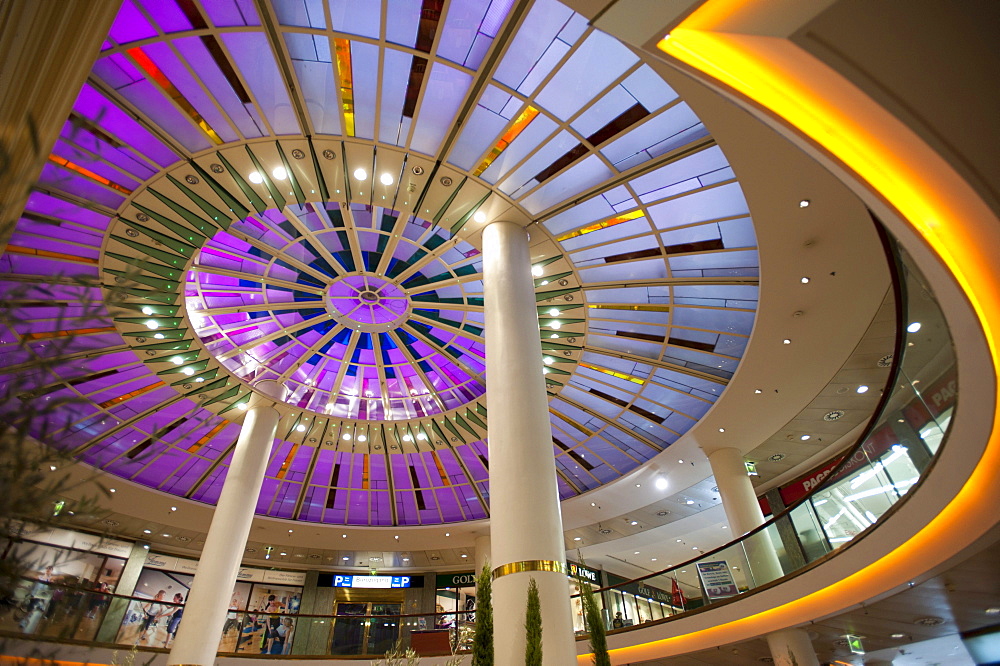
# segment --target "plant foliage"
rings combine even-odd
[[[589,631],[589,638],[590,648],[593,653],[592,662],[597,666],[611,666],[610,658],[607,647],[606,632],[600,609],[589,583],[580,577],[579,584],[584,614]]]
[[[538,588],[535,580],[532,576],[529,581],[525,622],[525,666],[542,666],[542,620]]]
[[[490,563],[487,561],[479,575],[477,582],[476,595],[476,619],[475,632],[472,649],[472,666],[494,666],[494,639],[492,601],[492,580]]]

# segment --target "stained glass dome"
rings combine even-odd
[[[743,355],[756,311],[758,264],[753,225],[738,183],[724,156],[695,114],[638,54],[554,0],[451,0],[395,0],[384,4],[361,0],[126,0],[0,262],[6,294],[18,293],[18,315],[3,326],[7,373],[17,373],[32,355],[53,360],[53,376],[38,383],[33,397],[67,398],[60,425],[43,438],[96,468],[158,490],[203,502],[216,502],[254,381],[275,378],[288,390],[257,513],[302,521],[350,525],[436,524],[488,517],[489,505],[484,325],[480,252],[482,226],[502,218],[529,228],[541,338],[560,494],[566,499],[613,481],[664,451],[703,416],[719,397]]]

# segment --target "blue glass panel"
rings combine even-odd
[[[223,33],[221,37],[229,49],[244,79],[248,84],[264,114],[268,119],[275,134],[296,134],[300,132],[285,86],[283,78],[275,62],[266,36],[262,33]]]
[[[508,120],[481,106],[477,106],[466,123],[464,128],[449,157],[448,161],[463,169],[470,170],[476,166],[480,157],[495,143],[507,124]]]
[[[332,28],[335,32],[343,32],[378,39],[380,35],[381,21],[381,3],[370,0],[330,0],[330,8]]]
[[[562,120],[566,120],[637,61],[638,57],[617,40],[601,32],[595,32],[590,35],[537,96],[538,104]]]
[[[612,175],[611,171],[597,155],[591,155],[562,173],[550,180],[535,192],[522,200],[522,204],[531,214],[536,214],[585,190],[596,186]]]
[[[523,24],[531,28],[519,30],[504,56],[494,75],[495,79],[525,94],[532,94],[537,81],[531,86],[521,86],[525,79],[533,70],[538,70],[539,60],[550,46],[563,27],[573,14],[571,10],[555,0],[539,0],[532,8]],[[551,61],[541,76],[548,73],[556,63]],[[569,46],[563,42],[562,51],[568,50]]]
[[[323,5],[323,0],[271,0],[279,22],[283,25],[326,29]]]
[[[422,0],[394,0],[392,7],[386,18],[386,38],[387,42],[414,48],[416,41],[417,27],[419,23]]]
[[[661,229],[728,217],[748,214],[747,204],[738,183],[731,183],[695,193],[648,207],[648,211],[655,225]]]
[[[425,89],[411,146],[415,150],[427,154],[434,154],[447,133],[472,81],[472,76],[454,68],[436,62],[432,67]]]
[[[670,141],[672,137],[684,136],[682,132],[690,128],[702,126],[700,121],[686,104],[679,104],[664,111],[631,130],[626,134],[602,149],[602,153],[612,162],[616,164],[629,157],[642,151],[648,151],[647,159],[658,155],[684,144],[678,139]]]

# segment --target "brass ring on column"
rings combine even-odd
[[[525,560],[502,565],[493,569],[491,576],[492,580],[496,580],[500,577],[510,574],[533,571],[544,571],[568,574],[568,569],[565,563],[559,561],[547,560]]]

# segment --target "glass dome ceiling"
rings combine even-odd
[[[46,357],[54,367],[23,399],[62,401],[59,425],[44,433],[44,440],[113,475],[209,504],[218,498],[254,379],[276,378],[288,391],[257,511],[264,515],[329,524],[418,526],[489,516],[485,340],[479,244],[484,223],[503,218],[529,226],[559,489],[564,499],[613,481],[664,450],[703,416],[724,389],[746,347],[757,303],[758,252],[747,205],[727,161],[694,113],[634,52],[554,0],[451,0],[394,0],[388,4],[358,0],[126,0],[0,262],[4,290],[15,311],[2,325],[7,380]]]

